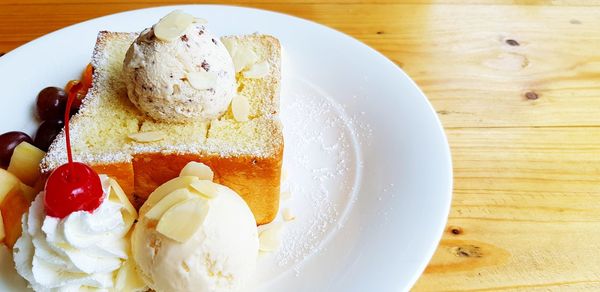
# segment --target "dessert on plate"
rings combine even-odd
[[[231,188],[245,199],[259,224],[270,223],[277,213],[279,204],[281,166],[283,154],[283,136],[279,117],[280,61],[280,44],[274,37],[263,35],[232,36],[220,38],[212,36],[200,20],[188,19],[189,24],[173,40],[165,41],[157,37],[153,28],[140,33],[100,32],[92,57],[93,77],[92,85],[78,114],[73,117],[71,127],[75,160],[88,164],[98,172],[107,174],[117,180],[137,208],[141,206],[151,192],[163,183],[177,176],[181,168],[191,161],[203,162],[215,171],[215,181]],[[59,134],[42,163],[42,170],[47,173],[66,161],[63,134]],[[224,84],[236,80],[234,96],[223,96],[231,90]],[[167,58],[163,56],[171,54],[199,54],[193,57]],[[193,94],[197,104],[194,109],[185,103]],[[231,56],[229,64],[218,64],[228,51]],[[177,120],[158,120],[167,113]],[[209,100],[219,105],[212,107],[201,106]],[[156,115],[150,116],[145,113],[158,108]],[[151,57],[143,54],[150,51],[154,52]],[[221,112],[220,118],[210,119]],[[205,46],[209,47],[207,54],[203,52]],[[155,98],[167,94],[168,98]],[[196,116],[191,122],[187,119]]]
[[[35,291],[70,291],[91,290],[116,291],[232,291],[241,289],[254,271],[259,251],[273,250],[272,236],[259,236],[257,226],[271,222],[278,212],[283,144],[282,128],[279,120],[280,46],[276,38],[258,34],[217,38],[206,27],[206,21],[175,10],[141,33],[100,32],[93,54],[91,65],[86,68],[82,82],[69,82],[66,92],[55,88],[45,88],[38,97],[38,113],[44,121],[34,141],[26,135],[13,132],[0,135],[0,142],[5,138],[9,140],[0,162],[10,161],[7,170],[0,169],[0,241],[12,248],[16,270]],[[42,127],[57,112],[64,116],[64,130],[59,131],[62,120],[49,122],[53,134],[39,135]]]

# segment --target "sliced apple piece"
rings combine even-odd
[[[148,211],[144,216],[149,219],[159,220],[163,215],[164,213],[175,205],[182,202],[195,197],[187,188],[181,188],[183,189],[178,189],[168,195],[161,200]]]
[[[201,181],[194,182],[190,185],[192,189],[193,190],[197,192],[198,194],[207,199],[212,199],[218,196],[218,192],[216,184],[211,181],[205,180],[199,180]]]
[[[150,194],[147,200],[139,211],[139,215],[142,216],[156,204],[165,197],[165,196],[178,189],[187,188],[190,184],[199,180],[198,177],[192,176],[180,176],[169,181],[160,186],[154,191]]]
[[[3,220],[2,213],[0,209],[0,242],[3,242],[5,237],[5,232]]]
[[[214,173],[209,166],[205,165],[204,163],[192,161],[192,162],[187,163],[185,167],[181,170],[180,175],[181,176],[195,176],[199,178],[201,180],[207,180],[212,181],[214,177]]]
[[[19,187],[15,187],[7,194],[0,206],[0,212],[2,213],[5,232],[5,237],[4,241],[9,248],[12,248],[17,239],[21,236],[21,218],[24,213],[26,213],[29,207],[30,203],[25,197],[21,188]]]
[[[4,199],[10,191],[21,184],[21,183],[17,177],[11,173],[5,170],[0,168],[0,204],[2,203]]]
[[[34,186],[41,174],[39,166],[40,162],[44,156],[45,152],[34,146],[26,142],[22,142],[15,148],[7,170],[16,176],[24,183],[30,186]]]
[[[156,230],[165,236],[181,243],[185,242],[194,235],[198,229],[203,223],[209,211],[209,205],[205,200],[195,197],[179,203],[172,207],[164,213],[157,225]]]

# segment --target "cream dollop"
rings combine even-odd
[[[250,209],[244,200],[234,191],[224,186],[205,181],[214,187],[202,191],[198,184],[200,180],[187,176],[167,182],[152,194],[140,211],[140,216],[132,234],[132,253],[141,276],[149,287],[158,292],[177,291],[238,291],[242,289],[255,270],[259,246],[256,222]],[[165,220],[166,214],[159,219],[154,219],[152,207],[157,208],[166,201],[171,201],[174,207],[191,204],[198,200],[203,201],[206,206],[203,218],[189,239],[182,241],[174,240],[161,233],[160,228],[161,221]],[[168,230],[174,229],[181,230],[184,224],[194,224],[191,220],[185,221],[172,221]],[[178,204],[174,202],[173,197],[189,189],[191,199],[184,199]],[[153,195],[159,196],[160,191],[181,187],[159,200],[153,200]],[[192,218],[186,214],[181,217]],[[182,182],[191,181],[189,185]],[[177,185],[177,180],[182,183]]]
[[[33,202],[27,214],[23,216],[22,223],[23,233],[16,243],[13,250],[15,263],[17,272],[30,283],[31,287],[37,291],[78,291],[82,288],[91,288],[108,289],[115,286],[115,275],[129,256],[129,242],[127,235],[135,218],[129,213],[131,209],[128,202],[111,198],[111,182],[107,176],[100,175],[104,192],[104,199],[100,207],[93,212],[77,211],[62,219],[45,215],[44,204],[44,192],[40,193]]]

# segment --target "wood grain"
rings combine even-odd
[[[294,0],[283,2],[268,0],[246,0],[227,3],[274,10],[313,20],[350,34],[385,54],[414,78],[428,96],[442,119],[452,148],[455,178],[454,200],[446,233],[429,266],[413,290],[417,291],[578,290],[600,290],[600,142],[600,1],[574,0],[414,0],[340,1]],[[129,1],[31,0],[2,0],[0,4],[0,51],[6,52],[32,39],[65,26],[95,17],[130,9],[170,4],[166,1],[146,0]],[[178,3],[196,3],[186,0]]]

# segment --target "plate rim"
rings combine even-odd
[[[308,24],[341,36],[360,45],[362,47],[394,67],[396,72],[404,77],[417,92],[426,104],[435,121],[435,130],[441,136],[443,143],[441,146],[447,167],[444,171],[447,175],[448,183],[444,196],[444,213],[439,215],[442,221],[438,224],[437,230],[430,231],[435,234],[436,241],[430,243],[427,254],[424,256],[427,260],[420,263],[418,268],[413,274],[407,284],[408,289],[412,288],[421,276],[426,268],[429,264],[443,236],[444,230],[447,225],[452,203],[454,182],[453,163],[451,150],[445,130],[441,121],[432,104],[423,91],[418,85],[403,69],[382,53],[358,39],[342,31],[308,19],[282,12],[259,8],[240,5],[222,4],[186,4],[182,5],[160,5],[122,11],[96,17],[62,27],[33,39],[5,53],[0,59],[0,63],[8,58],[13,58],[27,48],[45,39],[52,38],[62,31],[67,30],[96,21],[106,18],[127,14],[135,12],[140,13],[147,11],[158,9],[184,9],[187,7],[204,7],[216,9],[239,9],[252,11],[261,13],[274,14],[282,17],[289,18]]]

